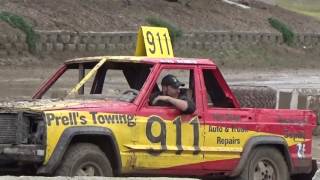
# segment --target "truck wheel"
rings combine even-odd
[[[55,174],[57,176],[105,176],[109,177],[113,176],[112,167],[108,159],[98,146],[88,143],[78,143],[70,146],[63,158]]]
[[[268,147],[259,147],[255,149],[254,149],[250,155],[244,168],[239,177],[235,178],[238,180],[289,180],[289,174],[287,165],[282,155],[277,149]]]

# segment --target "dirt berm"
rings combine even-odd
[[[126,31],[131,30],[135,31],[142,25],[146,25],[146,18],[151,17],[157,17],[173,22],[185,31],[215,31],[219,30],[244,31],[277,32],[268,24],[268,18],[273,17],[277,18],[289,25],[295,32],[320,32],[320,22],[313,18],[288,11],[277,6],[262,3],[262,2],[253,0],[249,1],[250,9],[243,9],[236,6],[225,3],[220,0],[180,0],[177,2],[170,2],[163,0],[56,0],[52,1],[34,0],[1,0],[0,11],[7,11],[21,16],[28,20],[37,30],[58,30],[87,31]],[[10,29],[2,28],[0,23],[0,32],[5,32],[10,33]]]

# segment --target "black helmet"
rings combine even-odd
[[[185,84],[180,82],[174,75],[169,74],[167,75],[162,79],[161,84],[163,86],[171,86],[175,88],[179,88],[180,86],[184,86]]]

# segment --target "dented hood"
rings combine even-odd
[[[81,109],[96,108],[100,108],[105,110],[110,109],[110,110],[115,109],[123,108],[129,106],[135,106],[131,103],[126,102],[111,100],[81,100],[75,99],[59,100],[47,99],[43,100],[42,99],[38,100],[34,100],[14,101],[0,102],[0,111],[23,111],[21,110],[30,111],[38,111],[63,110]]]

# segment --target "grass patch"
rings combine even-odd
[[[292,45],[294,41],[294,37],[295,35],[293,31],[285,24],[279,20],[274,18],[269,18],[268,20],[271,26],[277,30],[282,33],[283,38],[284,42],[285,43],[290,46],[291,45]]]
[[[314,17],[320,20],[320,1],[318,0],[305,0],[301,1],[293,0],[277,0],[277,5],[278,5],[283,8],[296,12],[302,14]]]
[[[172,44],[173,46],[175,41],[176,40],[181,37],[182,37],[182,33],[183,34],[181,29],[175,25],[169,22],[159,18],[155,17],[147,17],[146,20],[149,25],[157,27],[164,27],[168,29],[170,36]]]
[[[28,44],[29,52],[34,53],[36,48],[36,43],[38,39],[38,36],[33,29],[34,28],[21,17],[12,13],[3,11],[4,12],[0,12],[0,19],[6,22],[11,26],[14,28],[17,28],[24,32],[26,35],[26,43]]]

